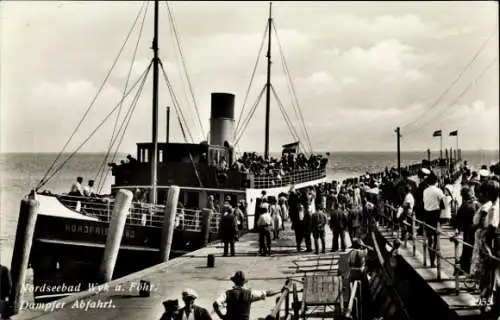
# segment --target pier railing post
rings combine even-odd
[[[412,221],[412,245],[413,243],[412,252],[413,256],[416,256],[416,239],[417,235],[416,228],[416,214],[417,213],[413,212],[411,217]]]
[[[423,263],[425,267],[427,264],[427,253],[428,255],[427,248],[427,227],[424,223],[423,226],[423,242],[422,240],[423,248]]]
[[[211,209],[203,209],[202,212],[201,229],[201,233],[203,237],[203,245],[207,245],[209,243],[210,239],[210,224],[212,216],[213,213]]]
[[[39,203],[36,199],[22,199],[20,206],[20,210],[13,253],[11,263],[12,287],[9,303],[11,310],[14,315],[19,313],[22,303],[23,291],[29,259],[37,218]]]
[[[175,227],[175,220],[177,212],[178,201],[180,192],[180,188],[177,186],[170,186],[168,192],[167,202],[165,208],[164,219],[162,229],[161,239],[160,246],[160,262],[165,262],[169,260],[170,253],[172,244]]]
[[[459,232],[455,232],[454,237],[453,236],[452,240],[454,243],[454,260],[455,258],[454,265],[454,272],[455,288],[455,292],[458,296],[460,290],[459,275],[460,258],[459,253],[459,241],[458,243]],[[465,248],[465,245],[463,245],[463,248]]]
[[[121,188],[117,193],[114,207],[109,226],[107,238],[103,256],[99,272],[100,281],[105,282],[109,282],[112,278],[124,230],[127,218],[130,208],[133,196],[132,192]]]
[[[441,249],[440,251],[441,243],[441,232],[440,223],[438,220],[436,228],[436,254],[435,252],[436,259],[437,279],[439,282],[441,279]]]

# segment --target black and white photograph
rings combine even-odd
[[[282,320],[317,319],[348,320],[500,320],[500,163],[499,2],[491,1],[50,1],[7,0],[0,2],[0,320]]]

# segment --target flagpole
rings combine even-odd
[[[440,139],[440,160],[444,159],[443,158],[442,152],[443,138],[442,140],[443,136],[441,132]]]

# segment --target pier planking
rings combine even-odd
[[[224,291],[232,287],[232,283],[229,278],[238,270],[243,270],[248,280],[248,287],[265,290],[280,290],[289,276],[300,280],[305,274],[298,270],[294,261],[303,259],[313,266],[309,261],[318,257],[323,258],[317,262],[321,265],[326,264],[325,257],[333,257],[332,253],[317,255],[310,253],[296,253],[294,234],[287,222],[287,229],[280,240],[273,240],[273,255],[269,257],[258,256],[258,234],[250,233],[242,236],[236,244],[236,257],[222,257],[222,244],[215,244],[172,260],[110,282],[101,287],[102,292],[81,292],[54,302],[54,310],[36,311],[23,309],[13,320],[30,319],[73,320],[84,319],[88,320],[99,319],[159,319],[164,311],[162,301],[169,299],[179,299],[179,303],[182,307],[181,291],[185,288],[191,288],[197,291],[199,297],[195,303],[210,310],[213,319],[218,319],[212,308],[213,301]],[[267,316],[276,303],[274,296],[252,304],[251,319],[256,319]],[[150,281],[152,288],[150,297],[139,297],[138,286],[140,280]],[[207,268],[207,258],[208,254],[215,254],[215,268]],[[332,234],[327,227],[326,238],[327,248],[331,248]]]

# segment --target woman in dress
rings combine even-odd
[[[489,292],[489,285],[490,273],[488,272],[488,262],[490,261],[488,253],[489,247],[486,242],[487,222],[487,216],[493,202],[489,200],[488,193],[488,187],[487,183],[482,183],[478,189],[478,200],[481,206],[476,212],[473,219],[473,227],[476,229],[475,234],[475,238],[472,259],[471,273],[475,278],[479,280],[479,285],[481,293],[479,303],[484,306],[486,306],[491,295]]]
[[[275,240],[279,239],[280,232],[282,229],[283,223],[282,218],[282,214],[280,206],[278,206],[277,202],[275,197],[270,197],[269,200],[270,204],[269,208],[272,220],[273,220],[273,240]]]
[[[444,204],[444,209],[441,210],[440,217],[440,222],[443,226],[444,225],[449,223],[452,217],[451,210],[452,200],[453,202],[452,188],[448,183],[444,188],[444,196],[443,200]]]

